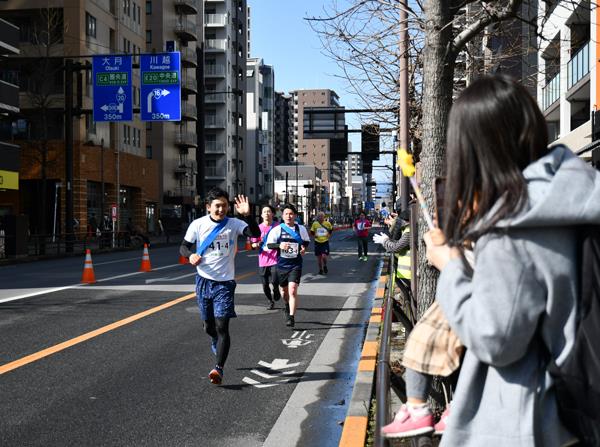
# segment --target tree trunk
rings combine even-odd
[[[442,176],[444,171],[447,119],[452,101],[454,65],[454,60],[447,60],[447,44],[452,41],[450,0],[428,0],[425,4],[426,36],[423,64],[423,90],[422,111],[423,135],[419,174],[422,191],[432,215],[434,210],[433,183],[435,177]],[[425,246],[423,242],[423,235],[428,229],[425,221],[420,214],[419,227],[417,272],[419,272],[417,281],[418,316],[421,316],[434,300],[438,274],[437,270],[428,265],[425,255]]]

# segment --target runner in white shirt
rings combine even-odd
[[[242,220],[234,218],[227,218],[229,203],[227,193],[219,188],[214,188],[207,194],[207,210],[210,214],[195,220],[190,224],[180,247],[180,253],[187,258],[197,268],[196,287],[197,300],[206,333],[211,337],[211,348],[217,359],[216,365],[208,374],[212,384],[221,384],[223,377],[223,369],[230,347],[229,320],[236,317],[234,302],[234,292],[236,287],[234,258],[236,253],[238,236],[255,237],[260,236],[260,230],[254,218]],[[250,207],[247,197],[240,195],[235,198],[235,208],[238,214],[247,217],[250,213]],[[195,242],[197,251],[190,250]]]

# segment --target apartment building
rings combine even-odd
[[[327,139],[304,139],[303,134],[303,116],[305,107],[322,107],[327,108],[336,107],[340,107],[338,95],[334,91],[326,89],[320,90],[298,90],[290,92],[293,99],[293,146],[294,160],[298,159],[299,163],[315,165],[323,172],[323,180],[328,181],[330,178],[330,162],[329,151],[330,141]]]
[[[293,132],[290,130],[293,129],[293,101],[291,95],[287,95],[282,92],[275,92],[274,105],[274,153],[275,165],[282,165],[290,163],[293,159]]]
[[[249,168],[246,177],[246,191],[252,203],[256,203],[273,199],[274,139],[273,131],[274,127],[274,71],[272,66],[265,65],[262,59],[256,58],[250,58],[247,63],[246,80],[246,115],[247,119],[246,140],[246,154],[245,163]]]
[[[161,213],[188,222],[195,217],[195,199],[198,194],[199,149],[198,144],[198,103],[199,99],[198,71],[203,35],[203,0],[149,0],[145,2],[146,24],[145,33],[146,53],[174,50],[181,52],[181,122],[147,122],[145,127],[147,134],[145,151],[148,155],[159,161],[161,174],[158,179],[161,198]]]
[[[592,142],[592,113],[600,107],[599,70],[600,47],[598,43],[598,32],[597,27],[600,22],[600,8],[590,8],[590,3],[583,1],[561,2],[560,1],[540,2],[540,27],[543,21],[543,34],[539,41],[538,65],[540,70],[538,76],[538,101],[548,123],[550,139],[558,143],[564,143],[574,151],[579,152]],[[591,156],[591,150],[581,154],[586,158]]]
[[[245,144],[246,130],[245,81],[248,46],[247,22],[248,8],[245,0],[204,0],[204,86],[205,90],[204,109],[204,180],[206,189],[217,186],[227,191],[230,196],[241,193],[248,194],[246,176],[248,171],[254,169],[254,166],[245,166],[246,152]]]
[[[20,147],[13,142],[12,125],[19,110],[19,93],[18,80],[3,68],[5,57],[19,55],[19,28],[11,23],[0,19],[0,153],[0,218],[4,215],[13,215],[19,213],[19,187]]]
[[[52,228],[64,229],[64,211],[66,207],[64,88],[64,65],[66,58],[83,65],[91,60],[87,55],[125,53],[136,55],[145,47],[146,17],[142,0],[99,1],[85,0],[30,0],[26,2],[0,2],[0,17],[20,27],[21,57],[6,60],[5,69],[17,82],[20,88],[21,115],[14,128],[14,138],[21,146],[20,191],[20,211],[29,216],[31,234],[48,234]],[[81,90],[81,100],[77,102],[72,126],[73,142],[73,181],[72,186],[74,226],[79,233],[85,233],[88,220],[93,214],[98,222],[103,214],[107,214],[111,204],[118,204],[119,214],[118,228],[130,218],[138,225],[153,230],[159,198],[159,165],[145,151],[146,139],[143,124],[135,114],[133,121],[125,123],[96,123],[89,112],[93,106],[91,70],[82,69],[73,73],[75,81],[73,97]],[[132,79],[134,108],[139,106],[140,74],[134,69]]]

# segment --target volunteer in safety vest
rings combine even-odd
[[[381,233],[373,236],[374,243],[381,244],[386,251],[395,254],[397,262],[396,275],[397,278],[405,281],[411,281],[411,254],[410,250],[411,242],[411,235],[409,222],[410,216],[410,212],[408,209],[401,212],[396,219],[394,226],[400,225],[401,233],[399,239],[395,240],[390,239],[388,235]]]

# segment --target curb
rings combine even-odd
[[[379,345],[379,336],[382,317],[382,306],[388,274],[382,275],[388,268],[387,260],[384,260],[381,265],[375,296],[359,362],[352,394],[348,409],[347,415],[344,421],[339,447],[364,447],[366,441],[371,403],[373,394]]]

